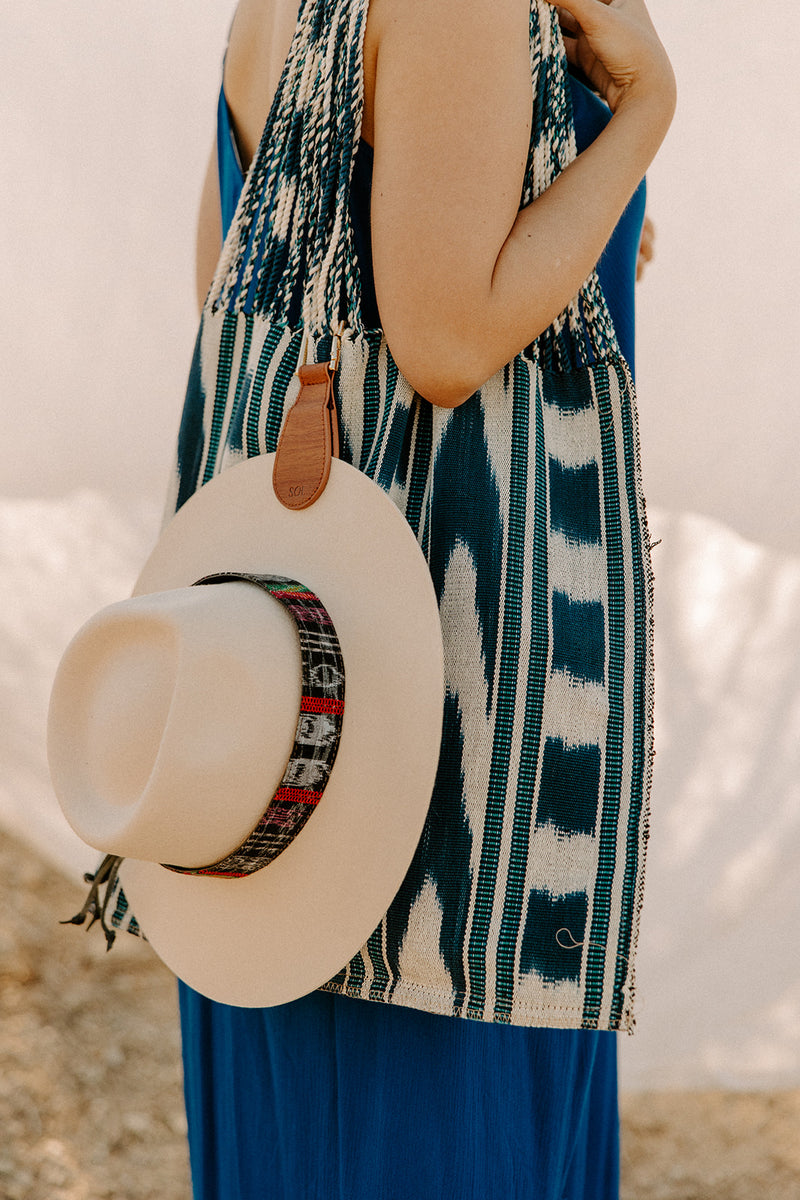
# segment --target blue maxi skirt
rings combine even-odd
[[[197,1200],[484,1200],[610,1200],[618,1194],[618,1142],[616,1034],[503,1027],[319,992],[273,1009],[239,1009],[209,1001],[182,985],[180,995],[192,1177]]]

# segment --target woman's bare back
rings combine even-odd
[[[257,147],[280,77],[296,27],[298,11],[298,0],[240,0],[232,29],[225,70],[225,88],[238,145],[245,167],[249,163]],[[375,61],[377,56],[376,31],[381,0],[371,0],[365,39],[365,99],[362,135],[369,143],[373,144],[373,124]]]

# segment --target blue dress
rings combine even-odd
[[[243,1010],[213,1002],[179,985],[186,1102],[193,1187],[197,1200],[432,1200],[615,1200],[619,1189],[616,1035],[604,1032],[506,1027],[318,992],[281,1007]],[[642,182],[610,240],[597,267],[624,355],[633,369],[635,269],[645,200]],[[365,325],[379,326],[372,271],[369,230],[372,149],[362,140],[355,162],[351,196],[351,214],[361,270]],[[230,225],[243,182],[225,98],[221,93],[218,114],[218,160],[223,233]],[[604,105],[577,80],[570,78],[579,153],[592,142],[610,117]]]

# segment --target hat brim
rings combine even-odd
[[[243,879],[225,879],[178,875],[154,863],[126,859],[121,870],[122,885],[146,937],[164,962],[187,984],[212,999],[239,1006],[272,1006],[304,995],[332,978],[359,950],[383,918],[408,869],[425,823],[439,758],[443,704],[443,654],[439,611],[426,560],[408,523],[386,493],[355,468],[334,458],[327,488],[310,508],[294,513],[279,504],[272,487],[273,454],[254,457],[224,471],[195,493],[167,526],[137,581],[134,595],[187,586],[204,575],[219,571],[266,572],[296,578],[318,593],[333,619],[342,648],[346,674],[345,709],[341,740],[331,777],[320,803],[298,836],[270,865]]]

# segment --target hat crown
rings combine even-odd
[[[52,779],[66,815],[76,832],[89,844],[121,856],[194,867],[218,860],[235,848],[254,827],[279,782],[292,748],[301,688],[300,649],[292,619],[269,595],[245,582],[228,582],[209,588],[182,588],[135,597],[108,607],[87,622],[68,647],[55,680],[51,704],[49,748]],[[86,749],[76,757],[75,744]]]

